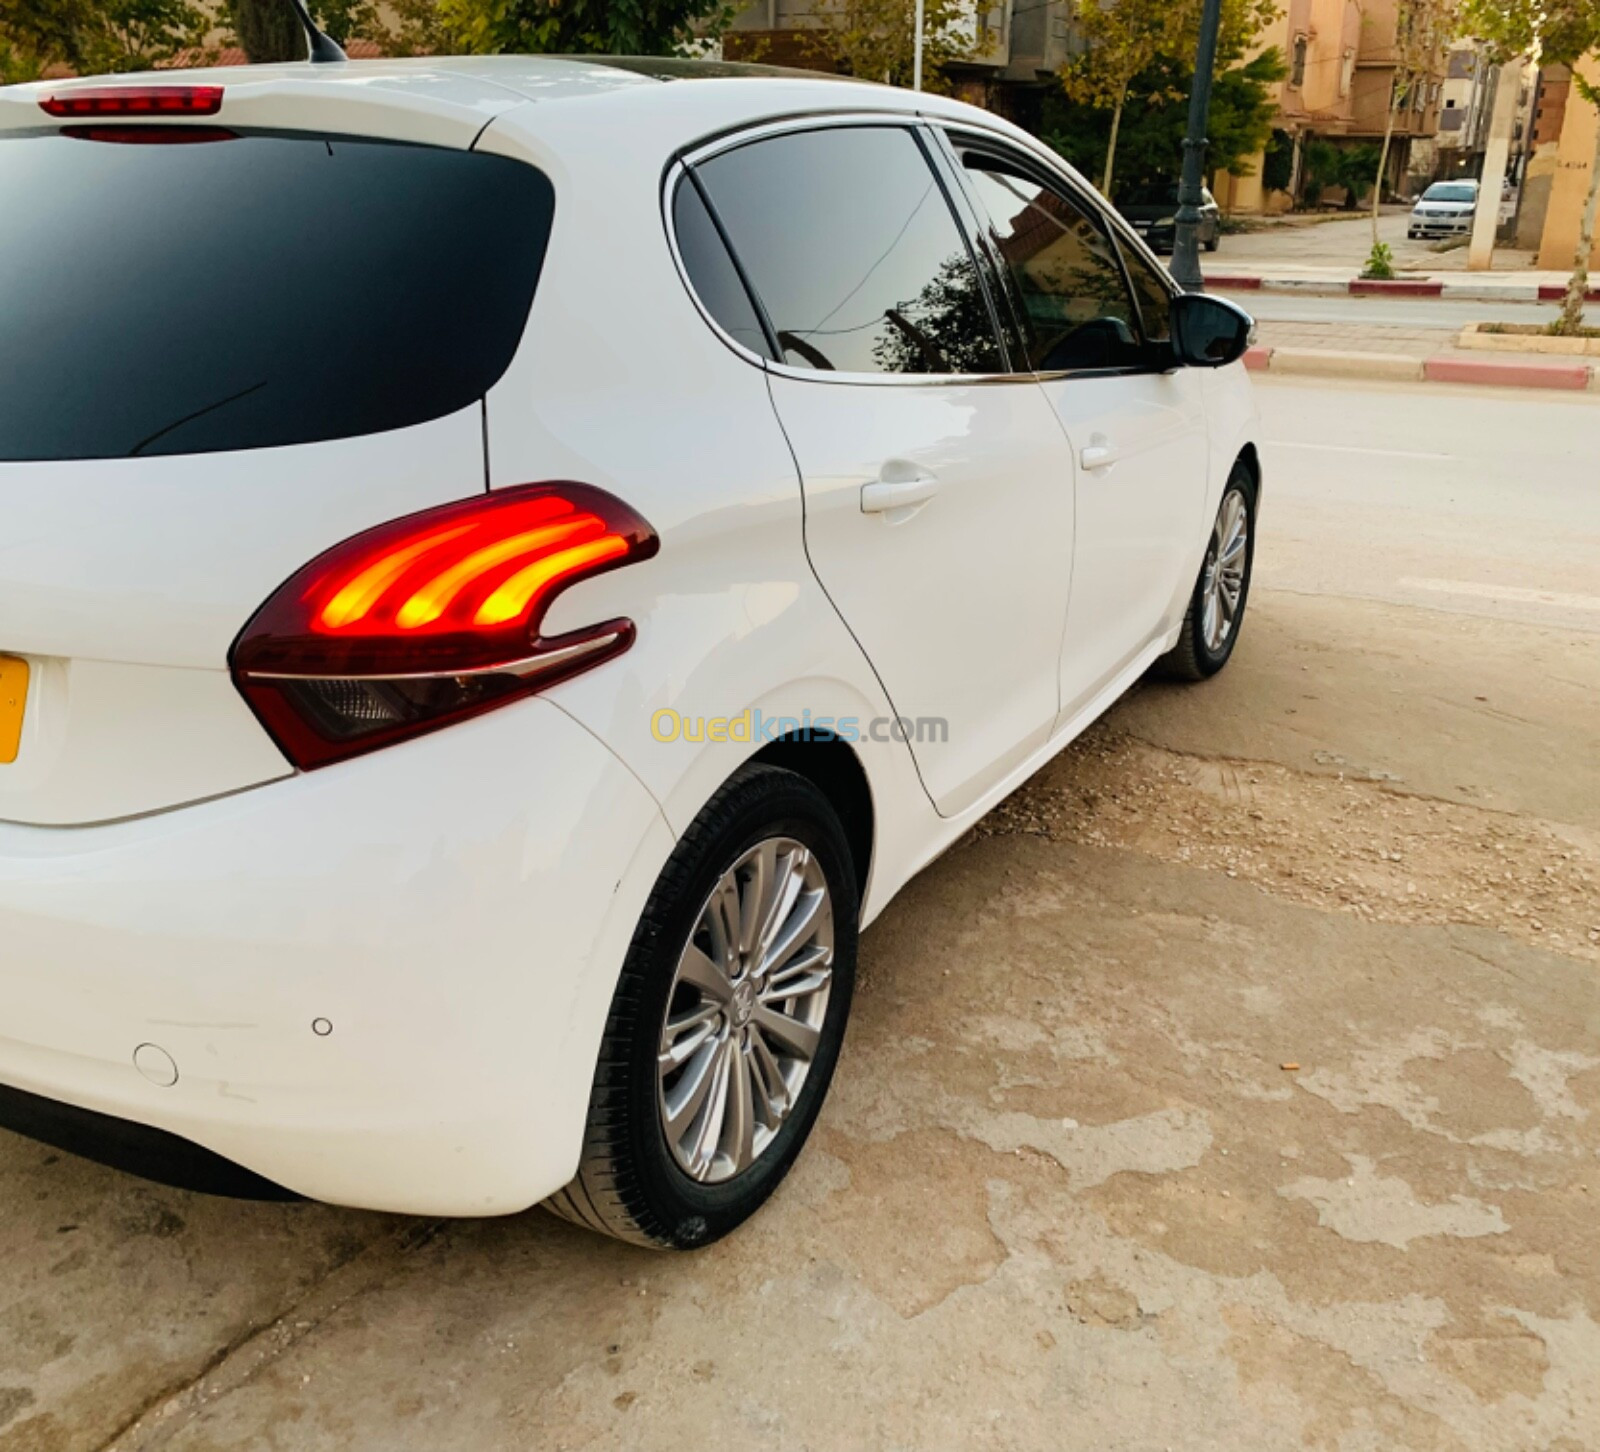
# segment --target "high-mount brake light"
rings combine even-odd
[[[308,769],[359,754],[475,714],[589,668],[627,649],[635,634],[631,620],[616,619],[549,639],[540,633],[544,617],[554,597],[574,582],[656,554],[658,538],[642,519],[614,496],[584,485],[559,482],[502,490],[393,521],[337,545],[292,576],[256,613],[234,646],[231,662],[235,680],[260,719],[295,765]]]
[[[37,104],[48,114],[55,117],[77,119],[196,116],[216,115],[221,107],[224,87],[215,85],[176,86],[172,85],[121,85],[63,90],[42,97]]]

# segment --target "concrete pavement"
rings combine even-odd
[[[703,1253],[675,1259],[616,1246],[543,1216],[438,1226],[308,1207],[239,1206],[154,1187],[0,1136],[0,1450],[125,1449],[686,1449],[731,1442],[771,1449],[1560,1449],[1600,1446],[1600,567],[1600,400],[1269,381],[1261,386],[1267,478],[1256,594],[1231,668],[1203,688],[1151,683],[924,875],[865,937],[856,1013],[833,1099],[792,1181],[746,1231]]]

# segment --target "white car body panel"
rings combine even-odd
[[[931,730],[910,745],[926,788],[942,816],[961,812],[1049,738],[1059,708],[1058,655],[1072,573],[1073,505],[1071,461],[1047,402],[1035,382],[879,384],[773,374],[772,397],[800,468],[806,496],[805,535],[813,567],[882,679],[896,716],[911,722],[948,722],[942,736]],[[885,513],[863,513],[862,487],[917,478],[933,479],[938,493],[923,503]]]
[[[1204,536],[1208,478],[1195,462],[1206,457],[1206,431],[1200,380],[1192,369],[1165,374],[1049,380],[1042,387],[1055,406],[1079,465],[1077,475],[1077,534],[1071,603],[1060,661],[1063,723],[1072,717],[1153,640],[1164,639],[1187,604],[1193,576],[1181,573],[1195,538]],[[1084,468],[1083,456],[1091,450],[1108,452],[1111,462]]]
[[[66,832],[0,825],[0,916],[6,940],[5,1017],[0,1029],[0,1082],[177,1133],[289,1188],[324,1200],[413,1213],[488,1214],[520,1210],[563,1184],[574,1170],[599,1038],[621,955],[673,841],[653,801],[609,751],[550,702],[535,700],[322,772],[149,819]],[[176,1084],[149,1083],[132,1064],[138,1046],[152,1043],[177,1064]],[[16,972],[19,964],[50,964],[50,972]]]
[[[1,1084],[171,1131],[293,1189],[324,1200],[423,1214],[492,1214],[522,1209],[565,1185],[577,1166],[599,1039],[624,954],[673,843],[760,740],[659,740],[656,712],[691,718],[948,715],[952,754],[936,768],[893,739],[852,743],[871,792],[874,836],[862,921],[1103,711],[1176,636],[1225,477],[1253,434],[1253,406],[1244,369],[1140,379],[1089,404],[1034,382],[841,385],[784,377],[730,348],[684,285],[663,224],[663,187],[677,155],[718,135],[780,116],[919,113],[989,128],[1063,171],[1055,156],[1018,129],[957,102],[846,82],[778,79],[664,84],[605,65],[498,57],[161,75],[225,86],[221,125],[335,130],[491,151],[539,165],[556,187],[556,222],[523,345],[482,406],[396,433],[286,449],[102,463],[0,465],[0,648],[37,666],[23,755],[0,771]],[[659,555],[572,587],[550,611],[551,634],[626,615],[639,629],[630,651],[533,699],[321,771],[293,774],[232,687],[226,653],[242,625],[282,580],[325,548],[373,524],[489,488],[565,478],[614,492],[656,529]],[[936,452],[941,495],[896,521],[859,513],[859,486],[914,447]],[[1107,479],[1074,480],[1073,453],[1098,431],[1129,440]],[[975,497],[986,471],[998,481],[993,509],[1016,515],[1017,551],[996,557]],[[38,95],[79,81],[0,90],[0,128],[39,126]],[[158,1088],[133,1066],[145,1042],[172,1056],[178,1083]],[[913,552],[920,538],[947,564],[968,547],[970,574],[950,581]],[[1007,682],[1000,650],[1033,629],[1025,676]],[[1074,625],[1111,634],[1092,662],[1074,649]],[[1057,478],[1016,478],[1050,440]],[[1096,484],[1135,483],[1116,514]],[[830,398],[860,394],[860,412],[830,419]]]
[[[230,646],[249,617],[289,575],[334,543],[387,520],[483,489],[483,411],[476,405],[428,423],[375,436],[215,455],[0,464],[0,610],[6,652],[26,658],[44,688],[31,696],[24,722],[30,750],[0,772],[0,821],[64,825],[94,823],[167,808],[275,779],[290,769],[237,693],[226,670]]]

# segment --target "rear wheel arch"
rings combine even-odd
[[[1235,469],[1242,467],[1248,472],[1258,504],[1260,499],[1262,480],[1262,470],[1258,451],[1255,443],[1246,443],[1240,452],[1235,462]]]
[[[876,826],[875,811],[869,778],[855,750],[844,739],[810,739],[802,733],[792,733],[761,748],[750,761],[779,767],[806,778],[828,798],[842,824],[851,853],[858,892],[864,902],[871,869]]]

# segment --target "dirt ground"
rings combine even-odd
[[[244,1205],[154,1188],[11,1137],[0,1144],[0,1450],[465,1449],[976,1449],[1561,1449],[1600,1448],[1600,901],[1600,405],[1263,388],[1271,496],[1249,629],[1228,672],[1202,689],[1149,683],[919,879],[866,935],[855,1017],[832,1099],[791,1181],[749,1227],[706,1252],[673,1258],[610,1244],[539,1213],[497,1222],[408,1222],[317,1207]],[[1357,453],[1296,453],[1294,442],[1334,435]]]

